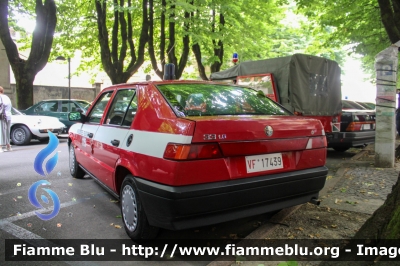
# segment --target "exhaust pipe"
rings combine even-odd
[[[321,201],[314,197],[312,198],[311,199],[309,202],[315,205],[319,206]]]

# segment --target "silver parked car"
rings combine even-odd
[[[14,145],[25,145],[30,143],[31,139],[37,139],[40,141],[48,141],[48,132],[50,131],[57,135],[64,131],[65,125],[56,118],[55,117],[45,116],[27,115],[23,114],[15,108],[12,108],[11,129],[10,137]]]

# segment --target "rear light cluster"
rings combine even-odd
[[[347,126],[346,131],[351,132],[357,131],[370,130],[374,130],[375,128],[375,123],[373,122],[352,122]]]
[[[327,147],[327,140],[326,136],[319,136],[317,137],[310,137],[307,144],[306,149],[311,149],[322,148]]]
[[[222,156],[218,143],[198,144],[179,144],[169,143],[166,148],[164,154],[164,158],[174,160],[187,160],[206,159],[210,159],[221,158]]]

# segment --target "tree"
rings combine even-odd
[[[2,0],[0,3],[0,37],[5,48],[8,59],[15,76],[16,83],[17,105],[19,109],[25,109],[33,104],[33,84],[36,74],[44,68],[47,63],[51,49],[57,20],[56,13],[56,6],[54,0],[35,0],[36,26],[32,36],[29,57],[26,59],[21,58],[19,54],[17,45],[12,38],[10,31],[9,19],[12,20],[12,16],[9,16],[9,0]]]
[[[264,58],[271,50],[270,48],[272,44],[269,40],[269,35],[276,24],[280,20],[285,9],[277,6],[274,1],[240,1],[230,2],[219,0],[211,0],[202,4],[196,4],[196,9],[192,12],[193,24],[191,34],[192,41],[191,45],[196,61],[199,72],[199,76],[203,79],[208,79],[206,73],[206,67],[212,72],[220,71],[223,64],[229,63],[233,52],[237,52],[243,58],[250,60],[257,58]]]
[[[139,30],[138,45],[137,49],[134,42],[133,27],[134,20],[132,16],[134,8],[132,5],[132,0],[128,0],[125,7],[125,0],[113,0],[111,7],[106,4],[110,2],[103,0],[95,0],[95,4],[97,13],[98,39],[100,46],[100,51],[102,64],[105,71],[110,78],[113,84],[124,83],[140,68],[144,61],[145,46],[148,40],[148,17],[147,12],[148,4],[148,0],[143,0],[141,4],[141,25]],[[113,12],[113,18],[111,34],[111,48],[110,43],[108,29],[108,13]],[[128,59],[129,64],[125,67]]]
[[[212,0],[206,3],[207,9],[197,4],[192,16],[194,22],[191,31],[192,50],[195,56],[201,79],[207,79],[206,68],[211,72],[219,71],[223,67],[228,67],[232,65],[231,59],[233,52],[238,52],[240,61],[257,60],[289,55],[296,53],[307,53],[330,58],[339,62],[343,62],[343,54],[336,48],[325,47],[318,39],[331,33],[327,31],[319,33],[319,36],[314,37],[303,33],[309,31],[313,23],[303,16],[293,14],[296,5],[280,5],[279,1],[240,1],[230,2],[219,0]]]
[[[382,23],[388,35],[388,37],[391,42],[391,43],[395,43],[399,41],[400,39],[400,1],[398,0],[378,0],[379,7],[382,21]]]
[[[151,66],[146,66],[146,72],[152,67],[157,75],[162,79],[164,75],[164,64],[169,63],[175,63],[175,78],[189,77],[184,72],[188,65],[197,64],[198,75],[191,74],[190,78],[197,78],[208,79],[207,72],[219,71],[223,65],[231,64],[230,59],[233,52],[238,52],[242,60],[252,60],[262,58],[281,56],[303,51],[308,47],[316,46],[306,37],[302,37],[303,30],[287,26],[280,21],[285,17],[286,7],[279,7],[275,0],[258,0],[229,2],[222,0],[148,0],[147,19],[143,9],[144,5],[133,1],[131,6],[127,3],[119,2],[113,5],[100,0],[92,1],[71,0],[62,2],[58,5],[59,15],[59,22],[56,29],[58,34],[55,38],[54,50],[58,53],[72,55],[74,50],[81,49],[83,58],[79,70],[89,69],[102,65],[105,70],[108,64],[108,73],[114,69],[125,70],[124,78],[112,83],[121,83],[143,63],[141,58],[149,59]],[[130,45],[124,45],[127,47],[125,60],[121,60],[124,41],[122,37],[123,24],[116,24],[115,15],[121,16],[122,12],[127,20],[129,13],[132,19],[132,24],[126,23],[126,27],[132,27],[132,35],[130,39],[133,44],[139,44],[134,47],[135,51],[131,57]],[[99,28],[98,23],[103,24],[102,30],[111,37],[102,37],[96,42],[93,37],[93,28]],[[146,27],[148,27],[148,54],[140,39]],[[127,63],[131,58],[135,59],[131,63],[138,67],[128,72]],[[112,60],[100,58],[98,50],[107,55]],[[100,13],[93,7],[108,4]],[[328,50],[321,46],[316,48],[312,52]],[[118,62],[114,59],[119,53]],[[122,61],[123,65],[116,68]],[[190,58],[192,52],[195,58]],[[119,11],[116,15],[115,9]]]
[[[293,0],[297,3],[298,11],[302,13],[316,23],[314,28],[309,31],[315,35],[330,29],[333,33],[322,38],[325,47],[347,47],[348,54],[355,53],[361,55],[364,69],[373,75],[375,74],[374,65],[375,57],[378,53],[399,40],[400,40],[400,5],[398,0],[362,0],[358,1],[342,0],[333,1],[325,0]]]
[[[191,24],[190,19],[191,16],[190,11],[193,7],[193,0],[189,0],[188,3],[184,2],[172,1],[168,3],[166,0],[162,0],[156,7],[153,0],[149,0],[149,15],[150,19],[149,36],[149,54],[153,68],[157,75],[162,79],[164,75],[164,68],[166,61],[165,53],[167,53],[168,62],[175,65],[175,76],[178,80],[180,78],[186,66],[190,49],[189,45],[190,41],[189,36],[189,29]],[[155,30],[154,15],[157,11],[160,12],[160,26],[159,30],[160,34],[160,39],[155,36]],[[156,57],[154,41],[155,37],[160,41],[159,48],[159,53],[161,69],[159,69]],[[178,63],[176,52],[178,45],[176,40],[178,36],[182,38],[181,46],[182,46],[181,56]],[[167,16],[168,18],[168,43],[167,50],[165,50],[167,37],[166,21]],[[178,2],[184,8],[178,8],[177,6]],[[182,16],[183,20],[179,21],[177,18]],[[181,27],[177,27],[178,24]]]
[[[211,73],[220,71],[220,69],[223,63],[224,53],[224,37],[226,34],[224,30],[225,25],[225,21],[224,10],[217,4],[213,0],[210,12],[211,14],[210,23],[209,29],[212,35],[211,34],[212,51],[211,60],[209,61],[210,65],[210,69]],[[201,47],[198,41],[192,44],[192,50],[196,60],[200,77],[204,80],[209,80],[206,74],[205,67],[202,61],[203,60],[202,56]],[[199,10],[197,10],[197,15],[199,18]],[[192,16],[194,15],[192,11]]]

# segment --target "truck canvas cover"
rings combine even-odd
[[[279,95],[279,101],[284,107],[293,112],[295,111],[300,112],[304,115],[317,116],[331,116],[340,114],[342,109],[341,102],[341,72],[340,68],[336,62],[331,60],[315,56],[300,54],[296,54],[289,56],[263,60],[242,62],[229,69],[211,74],[211,80],[233,80],[241,76],[256,75],[272,73]]]

